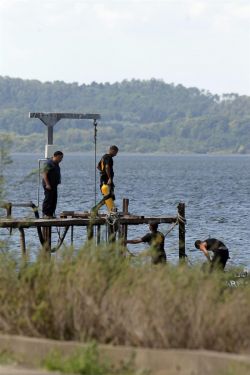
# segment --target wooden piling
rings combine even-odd
[[[116,232],[114,226],[108,223],[107,225],[108,227],[108,242],[111,243],[115,242],[116,240]]]
[[[73,246],[74,240],[74,227],[72,224],[71,229],[71,237],[70,235],[71,241],[71,246]]]
[[[123,215],[128,215],[129,211],[128,210],[129,203],[129,199],[125,198],[123,198]],[[125,225],[124,223],[122,233],[124,240],[124,241],[127,240],[128,227],[126,223]]]
[[[87,227],[87,236],[88,240],[92,240],[94,236],[94,230],[93,221],[91,218]]]
[[[97,225],[97,244],[100,244],[101,234],[101,225]]]
[[[8,218],[10,218],[12,214],[12,203],[8,202],[6,205],[6,213]]]
[[[26,248],[25,235],[24,228],[20,227],[22,228],[19,228],[20,238],[20,244],[22,255],[25,256],[26,254]]]
[[[179,230],[179,258],[180,260],[184,260],[186,256],[185,251],[185,203],[179,203],[178,206],[178,212]]]
[[[44,241],[43,248],[45,251],[45,252],[50,254],[51,252],[51,238],[52,228],[51,226],[49,227],[43,227],[42,229]]]

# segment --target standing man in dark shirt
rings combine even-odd
[[[114,202],[115,198],[114,189],[115,186],[113,182],[114,175],[113,166],[113,159],[117,154],[119,150],[117,146],[113,145],[109,148],[109,153],[103,155],[96,168],[100,171],[100,188],[103,195],[102,199],[96,206],[92,208],[92,212],[96,213],[100,207],[105,204],[110,212],[114,207]]]
[[[153,264],[166,263],[166,254],[164,249],[164,245],[165,237],[159,230],[158,232],[158,224],[156,223],[150,223],[149,226],[150,232],[140,238],[125,241],[125,244],[131,244],[148,243],[150,246],[152,251],[151,256],[152,265]]]
[[[49,218],[55,218],[55,213],[57,202],[57,187],[61,182],[61,176],[59,164],[63,158],[63,153],[60,151],[56,151],[51,159],[45,162],[44,166],[42,183],[44,190],[44,194],[45,196],[42,207],[43,217],[48,219]]]
[[[226,264],[228,259],[229,259],[229,253],[228,249],[224,244],[224,243],[217,239],[213,238],[210,238],[203,241],[197,240],[195,243],[195,247],[201,251],[202,251],[209,261],[211,266],[210,270],[212,271],[213,269],[217,268],[223,270],[224,270]],[[213,251],[213,256],[211,260],[210,256],[209,251]]]

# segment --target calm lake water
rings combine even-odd
[[[189,156],[159,155],[136,155],[118,154],[114,161],[117,209],[122,210],[122,198],[126,197],[130,199],[129,211],[134,214],[175,216],[177,212],[177,206],[180,201],[185,202],[187,223],[186,230],[186,249],[189,259],[193,262],[201,262],[205,259],[199,252],[195,251],[193,243],[197,239],[205,239],[209,237],[215,237],[220,239],[229,247],[231,259],[227,264],[250,266],[250,249],[249,245],[250,211],[250,156],[218,156],[196,155]],[[85,211],[90,209],[94,204],[95,199],[94,188],[95,165],[93,154],[66,155],[61,165],[62,183],[59,189],[58,214],[63,210]],[[38,169],[38,159],[44,155],[15,154],[6,174],[6,181],[8,182],[7,197],[10,202],[27,202],[31,200],[37,203],[38,172],[32,175],[32,170]],[[177,226],[166,239],[166,250],[169,261],[176,262],[178,258],[178,231]],[[32,252],[36,252],[38,247],[36,231],[27,229],[27,244]],[[140,236],[147,232],[147,226],[136,226],[129,229],[129,238]],[[85,237],[85,230],[80,228],[75,231],[76,244],[80,244]],[[12,216],[26,216],[30,214],[29,209],[15,208]],[[18,250],[18,233],[14,233],[11,240],[13,245]],[[144,249],[144,245],[130,246],[130,251],[137,252]],[[161,224],[160,229],[164,234],[170,227],[166,224]],[[6,230],[1,229],[0,236],[6,238]],[[43,192],[40,188],[40,204],[43,198]],[[98,199],[100,197],[97,183]],[[66,242],[70,243],[69,235]]]

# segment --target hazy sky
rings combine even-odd
[[[203,89],[209,90],[213,93],[233,92],[250,95],[250,0],[96,0],[0,0],[0,75],[45,81],[61,80],[67,82],[89,83],[94,82],[112,82],[135,78],[140,79],[160,78],[169,83],[182,84],[188,87],[193,86]]]

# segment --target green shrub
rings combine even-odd
[[[7,350],[1,350],[0,353],[0,365],[7,365],[14,364],[18,361],[17,360],[12,352],[11,352]]]
[[[127,362],[119,364],[121,365],[117,367],[110,364],[109,361],[100,358],[98,350],[96,343],[92,342],[84,349],[80,349],[76,351],[72,354],[66,357],[62,355],[59,351],[55,351],[51,352],[45,360],[43,364],[45,368],[51,371],[59,371],[63,373],[71,374],[90,375],[131,375],[136,374],[133,358]],[[140,372],[141,375],[148,373],[149,372]]]

